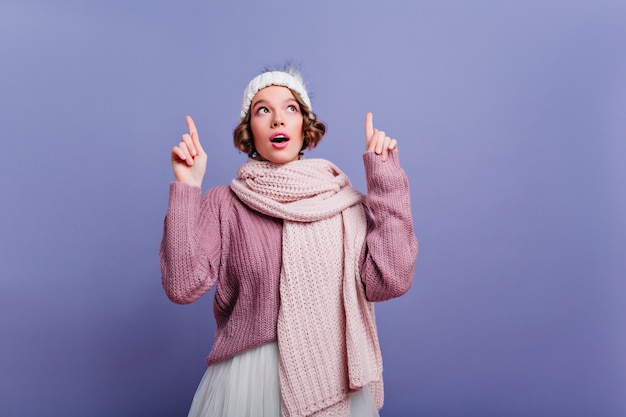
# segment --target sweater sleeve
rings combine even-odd
[[[170,192],[168,208],[164,223],[164,231],[159,253],[162,277],[162,285],[167,296],[171,301],[181,304],[187,304],[196,300],[209,290],[217,280],[219,268],[222,241],[220,224],[219,195],[219,189],[211,189],[205,196],[201,198],[201,188],[174,181],[170,186]]]
[[[414,232],[410,201],[409,186],[407,176],[400,166],[398,151],[392,151],[385,162],[373,152],[363,154],[368,192],[366,203],[369,210],[368,227],[363,256],[361,274],[365,287],[367,299],[371,301],[383,301],[402,295],[407,292],[413,282],[414,268],[418,250],[418,244]]]

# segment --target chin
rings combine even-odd
[[[295,157],[297,158],[276,158],[270,162],[272,162],[278,164],[285,164],[296,160],[299,158]]]
[[[261,155],[262,158],[267,161],[270,162],[277,164],[283,164],[291,162],[299,159],[299,154],[292,155],[291,153],[290,155],[284,154],[280,154],[278,155],[275,154],[271,155]]]

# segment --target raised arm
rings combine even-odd
[[[408,180],[405,173],[400,166],[396,140],[390,138],[383,132],[373,128],[372,113],[366,115],[366,152],[363,156],[368,190],[366,201],[370,213],[368,232],[365,245],[363,262],[361,270],[362,279],[365,285],[367,298],[371,301],[382,301],[403,295],[410,287],[413,280],[414,266],[418,250],[417,240],[414,233]]]
[[[212,190],[202,199],[200,188],[206,167],[207,156],[200,143],[198,133],[191,117],[187,117],[188,133],[184,134],[179,145],[172,149],[171,160],[176,181],[170,185],[169,203],[165,219],[163,236],[159,253],[161,266],[163,287],[168,297],[174,302],[183,304],[192,302],[210,289],[217,279],[221,249],[221,238],[219,202],[219,190]]]

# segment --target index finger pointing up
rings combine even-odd
[[[203,150],[201,146],[197,129],[193,120],[190,116],[186,116],[186,120],[190,135],[194,146],[199,152]]]
[[[194,137],[192,136],[196,135],[197,137],[197,129],[193,120],[191,117],[192,116],[186,116],[186,121],[190,136]]]
[[[373,125],[373,116],[371,112],[368,112],[366,115],[365,129],[366,141],[370,140],[374,132]]]

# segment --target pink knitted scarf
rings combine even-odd
[[[366,220],[362,194],[352,187],[346,175],[330,162],[322,159],[303,159],[281,165],[249,159],[238,171],[239,177],[231,182],[231,188],[240,199],[251,208],[271,216],[283,219],[282,266],[280,280],[281,305],[278,320],[278,340],[280,355],[280,378],[284,415],[289,416],[307,416],[346,402],[350,392],[369,384],[378,407],[382,407],[382,363],[376,327],[373,304],[366,300],[358,264],[366,233]]]

